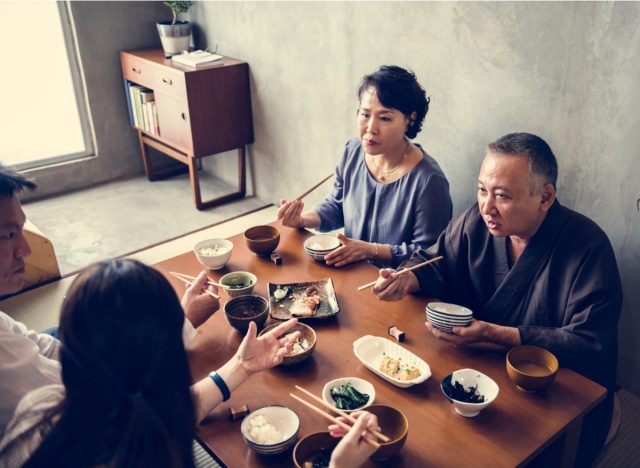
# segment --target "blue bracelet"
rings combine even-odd
[[[229,400],[230,396],[230,391],[228,387],[220,375],[214,371],[209,374],[210,377],[219,389],[221,393],[223,398],[223,402]]]

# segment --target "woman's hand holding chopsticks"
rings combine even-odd
[[[362,437],[364,431],[378,429],[378,424],[376,416],[366,411],[357,411],[350,414],[356,421],[348,432],[336,423],[329,426],[329,432],[334,437],[343,437],[332,453],[331,458],[333,466],[340,467],[354,467],[362,465],[376,450],[375,446],[365,441]],[[346,419],[342,417],[337,418],[344,423],[349,423]]]
[[[295,228],[303,228],[307,227],[312,228],[316,228],[320,226],[321,221],[319,215],[313,210],[302,213],[305,204],[300,200],[296,200],[288,201],[281,198],[280,203],[281,205],[277,213],[277,219],[284,226]]]
[[[209,284],[207,275],[205,271],[201,271],[199,275],[190,283],[186,283],[187,289],[181,300],[181,304],[183,308],[185,315],[195,328],[199,327],[202,324],[218,310],[220,305],[217,296],[217,288]]]

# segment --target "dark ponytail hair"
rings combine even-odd
[[[184,315],[175,291],[159,272],[135,260],[112,260],[90,266],[81,273],[72,285],[62,308],[60,327],[62,346],[60,359],[66,394],[64,401],[54,411],[60,419],[24,467],[54,466],[165,467],[193,467],[192,444],[195,433],[195,412],[190,390],[191,377],[182,338]]]

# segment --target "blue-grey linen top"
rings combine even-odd
[[[447,179],[436,161],[418,145],[423,153],[423,159],[409,172],[393,182],[379,183],[369,171],[365,162],[365,153],[358,138],[346,142],[344,153],[337,167],[333,190],[324,201],[314,207],[321,220],[320,231],[326,232],[344,227],[346,237],[389,245],[392,253],[392,267],[396,266],[408,259],[415,250],[433,245],[452,217],[452,203]]]

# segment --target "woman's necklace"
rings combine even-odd
[[[409,152],[410,148],[410,144],[407,140],[407,148],[401,160],[396,166],[389,170],[383,171],[385,170],[378,170],[378,176],[377,176],[379,180],[384,181],[386,178],[386,176],[394,172],[399,168],[401,167],[405,160]]]

